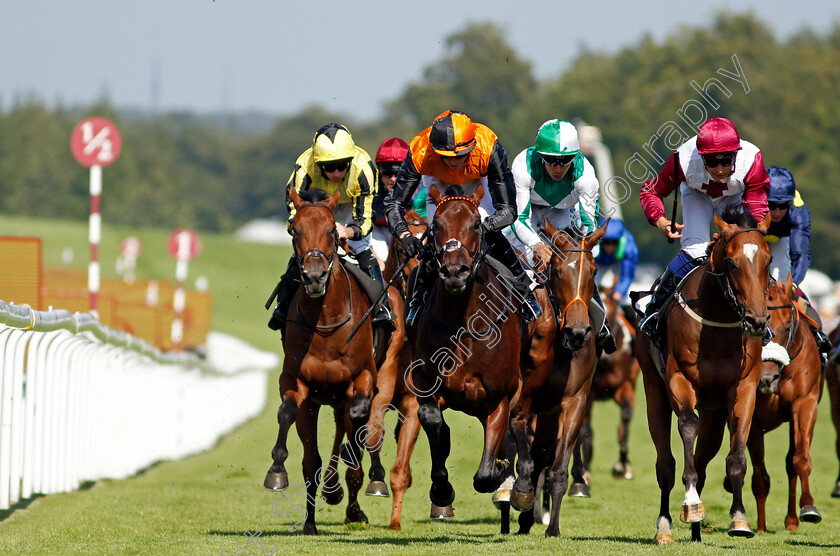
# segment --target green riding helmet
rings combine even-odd
[[[569,122],[556,119],[552,119],[542,124],[539,129],[535,141],[535,149],[538,153],[543,154],[559,156],[572,155],[579,153],[580,149],[578,135],[575,126]]]

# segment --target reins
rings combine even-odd
[[[798,310],[795,306],[793,302],[792,302],[785,305],[767,306],[767,310],[775,310],[790,309],[792,313],[789,326],[788,339],[785,349],[789,354],[791,361],[799,354],[803,347],[804,342],[800,342],[799,346],[793,354],[789,352],[796,338],[799,328],[800,319]]]
[[[582,298],[580,294],[582,279],[584,256],[585,253],[592,253],[592,249],[585,249],[584,246],[585,238],[581,238],[581,248],[575,248],[559,249],[559,252],[573,252],[580,253],[580,257],[578,267],[578,275],[575,296],[572,300],[568,302],[562,311],[558,322],[559,326],[563,329],[566,314],[570,307],[576,302],[581,302],[588,311],[588,307],[586,303]]]
[[[711,253],[709,259],[709,267],[705,272],[715,277],[730,307],[735,311],[739,318],[739,323],[743,321],[747,310],[738,302],[731,284],[726,268],[718,273],[714,267],[714,250],[721,239],[717,239],[713,244]],[[766,233],[759,229],[755,228],[746,228],[735,232],[730,236],[724,240],[721,248],[724,252],[724,266],[732,262],[725,257],[725,253],[729,242],[736,236],[743,233],[758,232],[764,237]],[[764,292],[765,298],[769,287],[770,283],[769,279]],[[716,323],[719,325],[724,324],[728,327],[730,323]]]

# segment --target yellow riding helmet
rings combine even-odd
[[[466,155],[476,147],[475,125],[469,117],[462,112],[449,110],[436,117],[430,130],[429,141],[434,151],[443,157],[453,157]]]
[[[317,130],[313,140],[313,159],[316,164],[340,160],[352,159],[355,155],[355,145],[351,135],[346,127],[340,124],[334,123],[330,123]]]

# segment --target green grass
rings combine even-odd
[[[829,498],[837,469],[827,396],[823,399],[813,447],[812,491],[824,519],[819,525],[803,524],[795,534],[784,530],[787,489],[783,460],[787,447],[787,430],[778,430],[767,435],[767,458],[772,485],[768,506],[768,533],[748,540],[727,537],[729,497],[723,490],[723,453],[711,463],[704,499],[709,516],[702,546],[690,543],[689,527],[675,523],[676,544],[665,548],[651,545],[660,494],[653,475],[654,450],[647,430],[641,381],[630,443],[630,455],[637,477],[631,481],[615,481],[609,471],[617,455],[616,430],[619,409],[612,404],[595,405],[595,448],[592,499],[563,499],[560,539],[544,539],[545,526],[536,525],[528,537],[498,535],[498,514],[487,496],[473,492],[471,479],[480,458],[481,430],[476,420],[451,412],[444,414],[453,432],[453,452],[447,464],[457,493],[454,520],[442,524],[428,521],[429,445],[422,432],[413,459],[414,483],[406,495],[401,533],[387,531],[391,500],[362,497],[361,503],[372,524],[367,531],[350,531],[343,525],[344,505],[323,507],[316,513],[320,537],[305,537],[289,529],[293,519],[279,520],[271,512],[276,495],[261,487],[276,434],[277,383],[278,369],[269,375],[270,404],[262,414],[228,435],[214,449],[181,461],[159,463],[129,480],[101,481],[73,493],[40,497],[0,515],[0,554],[218,554],[223,550],[233,554],[249,546],[243,533],[261,531],[263,546],[276,548],[277,553],[393,553],[406,554],[473,553],[684,554],[788,554],[794,551],[840,553],[840,501]],[[209,278],[215,306],[212,329],[238,336],[263,349],[279,350],[279,338],[265,327],[268,315],[262,305],[289,257],[288,248],[240,243],[227,236],[202,233],[204,252],[190,266],[190,281],[200,274]],[[174,275],[174,263],[164,251],[169,231],[105,228],[102,247],[103,273],[112,273],[120,239],[137,234],[145,247],[138,264],[138,276],[165,278]],[[85,224],[0,217],[0,233],[25,229],[43,237],[45,264],[57,265],[64,246],[73,246],[79,266],[87,255]],[[302,481],[300,444],[294,431],[290,434],[288,467],[291,482]],[[332,432],[329,411],[323,411],[320,422],[322,458],[326,453]],[[679,479],[670,499],[672,515],[677,518],[682,497]],[[392,465],[396,447],[389,437],[382,454],[385,467]],[[755,526],[755,502],[747,491],[745,499],[751,524]],[[282,511],[303,500],[291,495],[276,506]],[[681,448],[673,436],[678,477],[682,471]],[[149,411],[155,411],[155,400],[149,400]]]

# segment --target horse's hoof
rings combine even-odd
[[[624,478],[625,470],[625,465],[620,462],[616,462],[612,469],[612,476],[617,479]]]
[[[436,490],[434,483],[429,492],[430,499],[433,505],[444,507],[451,505],[455,498],[455,492],[453,487],[448,483],[445,484],[449,487],[449,493],[444,495],[440,495],[440,492]]]
[[[317,529],[314,523],[305,523],[302,530],[302,534],[307,535],[313,535],[313,536],[318,534]]]
[[[698,523],[706,517],[705,509],[703,503],[688,505],[682,505],[680,515],[680,520],[685,523]]]
[[[523,493],[513,489],[510,495],[510,505],[516,510],[520,512],[528,511],[532,509],[534,505],[534,492],[533,490]]]
[[[729,536],[734,537],[752,538],[756,535],[751,528],[746,520],[738,519],[732,521],[728,530]]]
[[[821,515],[815,506],[808,505],[801,508],[799,517],[800,521],[811,523],[819,523],[822,519]]]
[[[660,546],[676,542],[673,537],[670,533],[658,533],[654,539],[655,544]]]
[[[343,499],[344,495],[343,489],[339,484],[338,488],[330,491],[322,490],[322,497],[328,505],[336,505],[340,504]]]
[[[345,520],[345,529],[352,531],[357,531],[368,530],[370,527],[367,521],[351,521]]]
[[[838,481],[835,486],[834,490],[831,492],[830,496],[834,498],[840,498],[840,481]]]
[[[589,486],[585,483],[573,483],[569,489],[569,496],[574,497],[578,497],[587,498],[591,497]]]
[[[629,480],[633,479],[634,478],[634,474],[632,468],[629,463],[625,465],[624,479]]]
[[[502,509],[503,504],[509,504],[511,499],[511,488],[498,488],[494,493],[492,499],[494,505],[498,511]]]
[[[433,503],[432,502],[430,512],[430,518],[436,520],[446,520],[454,518],[454,510],[451,504],[444,506],[438,506]]]
[[[266,475],[263,487],[270,491],[282,491],[288,488],[289,485],[287,473],[285,472],[273,473],[269,471]]]
[[[364,494],[368,496],[383,497],[389,497],[390,495],[387,485],[382,481],[371,481],[368,486]]]
[[[357,501],[347,508],[345,516],[345,525],[352,530],[354,524],[364,525],[361,527],[356,527],[355,529],[368,529],[368,519],[365,513],[361,509]]]

